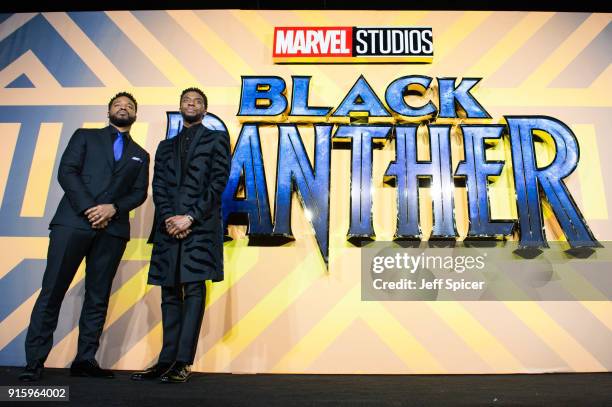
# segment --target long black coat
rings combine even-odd
[[[130,234],[129,212],[142,204],[147,197],[149,162],[149,154],[132,139],[127,144],[119,161],[115,163],[113,153],[113,134],[118,130],[111,126],[100,129],[78,129],[71,138],[61,158],[58,173],[58,180],[65,193],[49,226],[60,225],[89,230],[91,225],[84,214],[85,210],[99,204],[116,203],[119,212],[104,231],[109,234],[129,241]]]
[[[223,229],[221,207],[221,198],[227,182],[230,166],[230,144],[228,134],[222,131],[215,131],[202,127],[196,133],[189,147],[185,175],[181,177],[181,159],[179,151],[179,137],[160,142],[156,152],[152,187],[155,206],[155,218],[149,241],[154,244],[150,265],[148,283],[153,285],[172,286],[181,283],[209,280],[222,281],[224,277],[223,268]],[[179,240],[167,234],[164,221],[171,216],[189,214],[195,217],[191,232],[179,245]],[[177,272],[178,256],[180,256],[180,268]],[[176,280],[177,273],[181,281]]]

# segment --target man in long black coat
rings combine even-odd
[[[46,267],[43,278],[41,290],[33,309],[25,343],[27,366],[20,376],[22,381],[35,381],[41,377],[44,363],[53,345],[53,333],[57,325],[61,304],[68,288],[82,260],[86,258],[85,293],[79,324],[78,348],[76,357],[71,367],[71,374],[78,376],[113,377],[113,372],[101,369],[95,359],[106,316],[112,282],[130,236],[129,212],[142,204],[147,198],[149,154],[129,136],[129,131],[136,118],[137,102],[131,94],[122,92],[114,96],[108,104],[109,126],[101,129],[78,129],[71,138],[61,158],[58,173],[58,180],[65,193],[50,224],[50,238]]]
[[[229,137],[226,132],[209,130],[203,126],[202,121],[207,109],[207,98],[199,88],[188,88],[181,93],[180,110],[184,121],[183,128],[176,137],[160,142],[156,153],[153,183],[153,195],[155,206],[155,218],[150,240],[154,245],[150,265],[148,283],[161,286],[162,307],[163,343],[157,364],[143,371],[134,373],[131,379],[138,380],[160,378],[162,382],[180,383],[187,381],[190,377],[203,316],[206,293],[205,280],[223,281],[223,231],[221,207],[221,197],[226,185],[230,167],[230,148]]]

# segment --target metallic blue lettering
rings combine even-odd
[[[524,247],[548,247],[545,236],[540,198],[540,191],[545,195],[571,247],[599,247],[598,243],[589,229],[580,211],[573,200],[563,180],[575,170],[579,157],[579,146],[573,133],[565,124],[553,118],[544,116],[524,116],[518,117],[506,116],[510,135],[515,186],[517,197],[519,221],[520,245]],[[537,168],[533,136],[534,130],[540,130],[551,136],[557,149],[554,159],[547,167]]]
[[[385,140],[392,126],[358,125],[339,126],[334,136],[335,139],[351,139],[351,186],[350,225],[348,237],[369,238],[375,236],[372,221],[372,195],[371,191],[372,185],[373,140]]]
[[[480,80],[480,78],[463,78],[457,87],[455,87],[456,78],[438,78],[439,90],[440,118],[457,118],[456,103],[465,111],[467,118],[489,118],[491,117],[475,98],[471,95],[470,91]]]
[[[328,261],[330,176],[331,144],[332,125],[315,125],[315,134],[314,168],[312,167],[296,125],[279,125],[279,141],[277,165],[277,177],[276,198],[274,222],[274,234],[292,238],[291,223],[291,204],[293,191],[297,192],[307,218],[313,227],[318,245],[324,260]]]
[[[417,75],[411,75],[398,78],[389,85],[385,93],[385,99],[389,107],[395,112],[401,115],[411,117],[417,117],[431,115],[435,114],[437,110],[434,104],[430,101],[424,106],[416,108],[416,107],[409,106],[405,100],[410,85],[419,85],[426,89],[428,88],[432,80],[430,77]]]
[[[488,178],[500,175],[504,165],[504,161],[486,161],[485,146],[485,140],[500,140],[504,125],[489,125],[485,126],[473,125],[461,125],[464,141],[464,154],[465,160],[460,162],[454,175],[466,177],[466,186],[468,199],[469,217],[469,223],[468,238],[499,237],[511,234],[515,223],[511,221],[491,221],[488,189]]]
[[[272,226],[268,196],[258,128],[256,124],[244,124],[236,144],[232,159],[230,173],[227,185],[223,195],[223,215],[224,225],[227,226],[230,215],[248,215],[248,234],[261,235],[272,233]],[[244,188],[244,198],[237,198],[238,188]]]
[[[337,109],[333,114],[333,116],[349,116],[349,112],[368,112],[370,116],[383,117],[387,117],[391,116],[368,83],[365,78],[361,75],[346,96]]]
[[[237,116],[276,116],[281,114],[287,109],[287,100],[284,94],[286,87],[285,81],[282,78],[274,76],[257,76],[253,77],[249,76],[243,76],[242,81],[240,107]],[[258,105],[258,101],[264,102]]]
[[[292,76],[293,82],[291,107],[290,116],[326,116],[331,111],[332,107],[311,107],[308,105],[309,93],[309,86],[311,78],[310,76]]]
[[[456,236],[453,201],[454,185],[451,166],[452,166],[450,146],[450,126],[429,126],[430,161],[419,161],[417,153],[417,126],[396,126],[395,130],[396,146],[396,160],[390,164],[384,177],[395,177],[397,181],[398,220],[395,238],[422,238],[422,233],[418,222],[419,216],[419,195],[418,178],[427,178],[431,180],[430,191],[433,204],[433,228],[429,239],[446,239]]]

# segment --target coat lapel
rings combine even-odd
[[[182,185],[182,166],[183,164],[181,158],[180,149],[180,145],[179,136],[174,138],[175,141],[174,146],[174,161],[176,172],[178,185]],[[201,126],[196,132],[191,141],[189,147],[186,158],[188,164],[192,155],[196,147],[201,136],[205,132],[205,127]],[[186,172],[189,171],[189,167],[186,167]]]
[[[190,162],[191,158],[200,138],[204,132],[206,127],[202,126],[201,126],[195,134],[193,139],[190,144],[186,159],[188,163]],[[189,168],[187,167],[186,171],[189,171]]]
[[[179,136],[173,138],[173,159],[174,169],[176,180],[177,185],[181,184],[181,170],[180,147]]]

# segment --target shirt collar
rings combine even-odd
[[[198,123],[198,124],[190,126],[191,127],[185,127],[183,126],[181,130],[181,133],[191,132],[195,132],[196,131],[201,127],[203,127],[203,125],[202,123]]]
[[[123,135],[124,141],[129,141],[131,138],[129,131],[125,132],[120,132],[118,129],[111,125],[109,125],[109,133],[111,137],[111,141],[112,139],[113,143],[118,133],[120,133]]]

